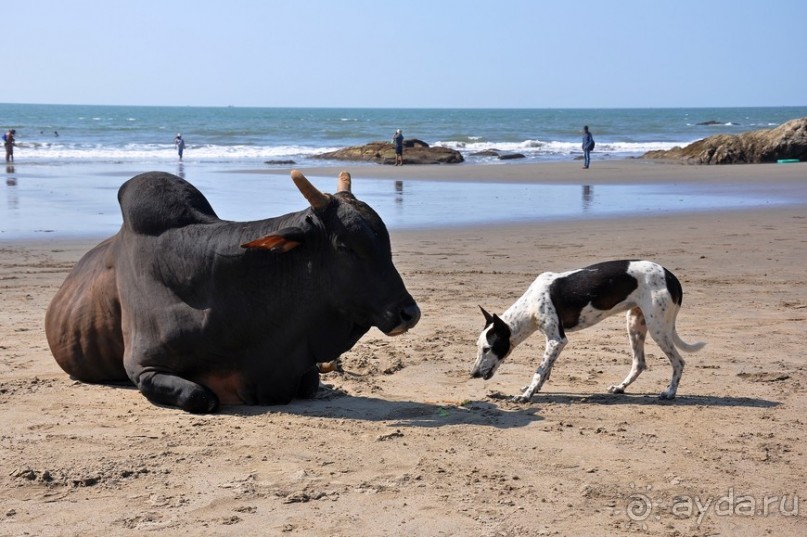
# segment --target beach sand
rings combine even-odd
[[[427,536],[638,535],[803,535],[807,505],[805,446],[807,366],[807,211],[801,207],[504,226],[393,232],[394,261],[423,312],[422,322],[406,335],[391,339],[372,329],[343,359],[345,373],[327,373],[320,398],[280,407],[224,407],[218,415],[198,416],[151,405],[133,388],[76,383],[60,370],[49,353],[43,330],[44,309],[74,263],[97,241],[40,239],[32,242],[0,242],[0,495],[0,535],[232,535]],[[662,403],[655,397],[668,383],[671,366],[653,341],[647,344],[649,369],[620,397],[605,392],[629,370],[630,354],[621,314],[570,337],[548,383],[529,405],[506,400],[527,384],[540,359],[544,340],[538,333],[518,347],[489,382],[468,378],[483,320],[477,305],[498,313],[510,305],[542,270],[560,271],[615,258],[650,258],[673,270],[685,288],[677,329],[686,342],[707,341],[705,349],[689,356],[676,400]],[[585,173],[575,164],[451,167],[356,168],[355,181],[365,176],[441,180],[560,181],[580,183],[726,181],[764,189],[768,181],[804,193],[806,165],[698,167],[636,162],[595,162]],[[330,168],[305,172],[336,176]]]

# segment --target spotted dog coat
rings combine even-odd
[[[537,329],[545,335],[546,343],[543,358],[530,383],[515,400],[527,403],[550,376],[552,366],[567,343],[566,331],[577,331],[594,325],[609,316],[626,311],[627,327],[633,357],[631,370],[620,384],[610,386],[608,392],[621,393],[646,369],[644,343],[648,332],[670,360],[673,372],[669,385],[660,395],[660,399],[674,399],[685,364],[677,349],[689,352],[699,351],[706,343],[686,344],[676,333],[675,322],[682,303],[683,292],[679,280],[668,270],[655,262],[622,260],[604,262],[562,273],[541,273],[521,297],[500,316],[490,314],[481,307],[486,324],[478,339],[478,355],[470,375],[475,378],[490,379],[510,352]]]

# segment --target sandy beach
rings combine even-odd
[[[152,405],[132,387],[85,385],[64,375],[50,355],[42,326],[46,306],[75,262],[101,238],[0,241],[0,535],[72,536],[165,535],[457,536],[618,535],[691,536],[803,536],[807,506],[806,422],[807,350],[807,164],[703,167],[633,161],[594,162],[588,171],[573,163],[494,166],[349,167],[355,178],[580,184],[693,183],[791,192],[794,205],[748,210],[469,227],[392,232],[394,260],[424,316],[410,333],[391,339],[373,329],[342,357],[345,372],[324,374],[319,398],[280,407],[224,407],[219,414],[199,416]],[[607,387],[625,377],[630,365],[630,351],[621,314],[583,332],[573,333],[548,382],[528,405],[507,400],[529,382],[544,346],[538,333],[518,347],[489,382],[469,377],[483,320],[478,305],[500,314],[545,270],[560,271],[618,258],[643,258],[659,262],[679,276],[685,292],[677,330],[686,342],[707,341],[705,349],[689,356],[677,398],[669,403],[655,398],[669,380],[671,366],[658,347],[648,339],[648,368],[624,396],[607,394]],[[336,177],[337,168],[306,168],[305,174]]]

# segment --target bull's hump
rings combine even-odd
[[[163,172],[148,172],[136,176],[122,185],[118,194],[125,228],[140,234],[158,235],[169,229],[184,227],[191,224],[208,223],[220,221],[205,196],[192,185],[179,177]]]

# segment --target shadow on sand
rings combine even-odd
[[[334,389],[320,387],[321,395],[312,400],[294,400],[289,405],[244,407],[234,406],[221,407],[220,413],[245,416],[258,415],[273,412],[299,416],[355,420],[375,422],[387,422],[394,427],[438,427],[465,424],[470,424],[505,429],[522,427],[544,419],[537,412],[536,407],[516,407],[505,409],[490,401],[465,401],[460,405],[383,399],[358,395],[354,396]]]
[[[385,422],[398,427],[438,427],[463,424],[480,425],[503,429],[523,427],[535,422],[545,420],[538,412],[547,405],[617,405],[673,407],[752,408],[774,408],[780,406],[780,402],[757,398],[743,397],[690,395],[679,395],[672,401],[659,399],[656,394],[585,394],[554,392],[542,392],[534,396],[530,404],[512,402],[512,395],[496,392],[489,393],[485,400],[467,400],[458,405],[448,402],[444,404],[424,402],[393,400],[350,394],[323,384],[316,398],[308,400],[296,399],[287,405],[259,406],[224,405],[217,412],[222,415],[253,416],[274,413],[313,417]],[[130,383],[106,384],[117,389],[137,390]]]
[[[734,407],[757,408],[773,408],[779,406],[779,402],[762,399],[745,397],[707,396],[695,395],[677,395],[674,400],[663,400],[658,398],[657,394],[590,394],[548,393],[544,392],[534,396],[531,405],[540,404],[578,404],[613,405],[664,406],[705,407]],[[509,400],[511,396],[499,393],[489,395],[492,400]]]
[[[773,408],[779,406],[778,402],[755,398],[688,395],[680,395],[673,401],[659,400],[655,394],[603,394],[587,395],[563,393],[543,393],[535,396],[530,404],[512,403],[508,395],[492,392],[485,401],[465,401],[461,405],[392,400],[363,396],[354,396],[329,388],[321,388],[321,394],[314,400],[296,400],[288,405],[265,407],[223,407],[220,413],[245,416],[258,415],[274,412],[301,416],[385,422],[397,427],[438,427],[465,424],[486,426],[503,429],[523,427],[544,419],[539,412],[544,405],[618,405],[682,407]]]

